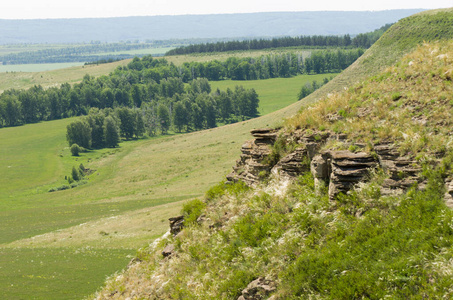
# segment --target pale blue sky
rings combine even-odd
[[[453,0],[397,0],[372,1],[360,0],[314,0],[309,1],[293,0],[230,0],[226,1],[206,0],[67,0],[12,0],[3,2],[0,9],[0,19],[25,19],[48,18],[75,18],[98,17],[139,16],[166,15],[197,14],[230,13],[264,12],[275,11],[305,11],[340,10],[383,10],[405,8],[424,8],[428,9],[453,7]]]

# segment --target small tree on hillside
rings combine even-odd
[[[114,147],[118,146],[119,140],[119,130],[117,125],[114,119],[110,116],[109,116],[105,118],[104,125],[104,129],[105,145],[108,147],[114,148]]]
[[[89,124],[86,120],[76,120],[68,125],[67,128],[67,132],[66,137],[69,145],[71,146],[74,144],[76,144],[84,148],[90,148],[91,146],[91,128]]]
[[[80,147],[76,144],[73,144],[70,149],[72,156],[79,156],[80,151]]]
[[[166,134],[171,124],[169,123],[171,122],[170,118],[170,114],[168,109],[166,105],[160,104],[158,107],[158,109],[157,114],[159,119],[161,131],[162,131],[162,134]]]
[[[187,113],[184,106],[181,102],[177,102],[174,107],[173,112],[173,123],[180,133],[185,124],[187,124]]]

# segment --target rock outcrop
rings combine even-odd
[[[237,299],[240,300],[258,300],[263,299],[269,294],[276,289],[275,283],[262,277],[261,277],[257,279],[248,284],[248,286],[243,290],[242,291],[242,295]]]
[[[418,175],[421,170],[420,166],[418,166],[416,161],[404,156],[401,156],[393,144],[380,144],[373,147],[379,159],[379,163],[383,170],[389,174],[389,178],[384,181],[381,192],[384,194],[389,194],[393,192],[402,192],[415,184],[421,182],[420,178]]]
[[[237,162],[233,172],[226,176],[229,181],[236,181],[241,180],[251,186],[255,186],[260,181],[260,177],[262,177],[270,172],[271,168],[264,160],[271,154],[271,147],[275,142],[277,138],[278,130],[274,129],[257,129],[250,132],[255,139],[244,143],[241,148],[242,153],[240,158]]]
[[[350,143],[346,134],[335,134],[327,132],[307,133],[301,130],[295,132],[289,135],[274,129],[258,129],[251,132],[255,139],[247,142],[242,146],[241,158],[233,168],[233,172],[227,176],[227,180],[232,181],[243,180],[248,186],[256,186],[262,178],[271,173],[288,178],[294,178],[310,170],[315,180],[315,187],[328,186],[329,199],[333,200],[341,193],[346,193],[356,184],[367,179],[370,169],[382,168],[390,177],[384,181],[381,190],[382,194],[400,193],[417,183],[421,189],[425,185],[419,176],[421,169],[414,159],[406,156],[401,156],[393,144],[378,144],[373,146],[374,152],[373,154],[361,150],[365,145]],[[288,144],[293,145],[294,150],[289,152],[276,162],[268,158],[272,151],[272,147],[279,136]],[[320,151],[326,142],[334,140],[360,151],[338,150],[330,150]],[[446,186],[451,188],[448,193],[451,198],[451,202],[453,207],[453,183]]]
[[[169,218],[170,224],[170,233],[174,235],[172,236],[176,236],[183,228],[184,226],[184,216],[179,216],[175,217]]]

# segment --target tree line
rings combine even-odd
[[[160,104],[166,105],[170,111],[176,102],[183,102],[190,121],[177,128],[186,130],[199,129],[215,126],[217,115],[221,117],[223,122],[232,122],[242,119],[253,117],[257,115],[258,97],[254,90],[246,90],[240,87],[232,91],[211,93],[211,88],[207,79],[203,78],[195,79],[185,85],[180,77],[168,77],[156,81],[152,78],[140,76],[138,72],[130,70],[117,69],[112,75],[96,78],[86,75],[81,82],[72,86],[67,83],[63,84],[58,88],[54,87],[45,90],[40,86],[35,86],[27,90],[7,90],[0,97],[0,127],[6,127],[83,115],[87,115],[91,108],[101,109],[122,107],[133,108],[152,107],[156,110]],[[208,111],[213,111],[214,117],[207,117]],[[200,119],[193,124],[195,118]],[[152,62],[156,60],[149,57]]]
[[[150,60],[148,56],[141,59],[135,58],[125,69],[136,72],[139,77],[151,78],[157,81],[168,76],[175,77],[179,77],[185,82],[201,77],[214,81],[227,79],[238,80],[252,80],[294,76],[298,74],[319,74],[333,72],[339,72],[345,69],[364,53],[364,49],[350,49],[322,50],[312,51],[310,55],[305,54],[302,52],[290,52],[278,54],[271,54],[253,58],[249,57],[242,58],[234,57],[230,57],[225,61],[222,62],[217,60],[206,62],[187,62],[180,66],[176,66],[172,63],[169,64],[165,59],[155,60]]]
[[[111,74],[95,78],[86,75],[81,82],[72,86],[66,82],[59,87],[53,87],[45,90],[40,86],[35,86],[27,90],[7,90],[0,95],[0,127],[26,124],[75,116],[86,115],[90,108],[141,107],[142,103],[159,102],[166,98],[172,98],[176,95],[196,95],[198,91],[205,91],[201,86],[208,84],[206,80],[197,80],[204,77],[210,80],[235,79],[239,80],[262,79],[280,77],[288,77],[299,74],[316,74],[339,71],[347,67],[363,53],[363,49],[352,49],[346,50],[339,49],[335,50],[313,51],[309,57],[305,57],[300,53],[286,53],[278,55],[269,55],[256,58],[239,58],[231,57],[224,62],[214,61],[202,63],[193,62],[177,66],[164,59],[155,59],[149,55],[142,58],[135,58],[126,66],[116,68]],[[240,119],[244,116],[252,117],[253,113],[246,113],[246,109],[236,109],[232,114]],[[196,82],[196,84],[189,84],[185,88],[185,83]]]
[[[185,131],[187,132],[216,127],[218,122],[229,123],[257,116],[259,100],[256,91],[252,89],[247,90],[240,86],[236,86],[234,90],[228,89],[224,91],[217,90],[212,92],[209,84],[205,78],[192,81],[190,87],[181,94],[177,93],[171,98],[160,98],[156,101],[146,102],[139,107],[120,107],[99,109],[91,108],[88,115],[71,123],[67,127],[67,140],[74,155],[80,151],[79,146],[83,149],[111,147],[116,147],[121,139],[141,138],[146,132],[150,137],[157,134],[166,134],[171,128],[179,132]]]
[[[195,53],[220,52],[246,50],[257,50],[273,48],[286,47],[345,47],[368,48],[393,24],[387,24],[372,32],[360,34],[352,38],[350,35],[338,36],[333,35],[325,36],[321,35],[289,37],[283,37],[268,39],[255,39],[240,41],[229,41],[223,42],[194,44],[173,49],[167,52],[166,55],[179,55]]]

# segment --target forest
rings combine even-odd
[[[206,116],[207,112],[201,102],[210,102],[214,109],[215,119],[221,118],[222,122],[228,123],[256,115],[258,104],[256,93],[239,88],[234,91],[216,92],[211,96],[208,80],[220,80],[224,79],[247,80],[281,77],[288,77],[298,74],[318,74],[341,70],[347,67],[363,53],[363,49],[314,51],[308,58],[294,53],[263,56],[259,58],[229,58],[224,62],[214,61],[203,63],[192,62],[177,66],[162,59],[155,59],[151,56],[146,56],[141,59],[136,57],[126,67],[119,67],[109,75],[105,75],[95,79],[87,75],[81,82],[72,86],[67,83],[44,90],[41,86],[35,86],[27,90],[7,90],[0,97],[0,128],[88,114],[91,107],[99,109],[121,107],[138,108],[152,104],[154,110],[163,102],[171,112],[172,103],[183,101],[195,102]],[[206,125],[184,123],[186,130],[210,127],[213,123]],[[222,110],[223,100],[237,106],[226,112]],[[250,108],[247,104],[239,104],[242,100],[236,99],[245,99],[254,103]],[[198,111],[197,107],[192,110]],[[204,122],[202,117],[200,122]]]
[[[387,24],[372,32],[359,34],[352,38],[349,34],[343,36],[333,35],[321,35],[288,37],[278,37],[270,39],[255,39],[240,41],[232,41],[212,43],[202,43],[179,47],[171,50],[166,53],[166,55],[178,55],[195,53],[218,52],[245,50],[255,50],[285,47],[300,47],[302,46],[310,48],[335,47],[343,47],[368,48],[393,24]]]

